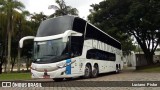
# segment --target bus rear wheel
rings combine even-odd
[[[84,78],[90,78],[91,77],[92,69],[91,71],[91,67],[88,63],[85,67],[84,76]]]
[[[94,65],[94,67],[92,73],[92,77],[95,78],[98,76],[99,72],[98,65]]]
[[[59,82],[64,80],[64,78],[53,78],[53,79],[55,82]]]

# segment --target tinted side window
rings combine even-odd
[[[96,49],[91,49],[87,51],[87,53],[86,58],[89,59],[103,60],[110,61],[115,61],[116,59],[116,58],[115,54],[108,52]]]
[[[68,38],[70,38],[70,43],[71,53],[75,56],[80,56],[82,54],[83,46],[83,42],[84,40],[82,36],[73,36]]]
[[[77,32],[83,33],[83,35],[85,31],[86,21],[84,21],[84,20],[79,18],[75,18],[73,24],[72,30],[76,31]]]
[[[96,28],[92,26],[89,24],[87,24],[86,37],[85,35],[86,38],[84,39],[93,39],[103,42],[112,46],[116,48],[121,49],[121,44],[115,40],[113,39],[109,36],[103,33]]]

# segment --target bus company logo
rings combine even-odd
[[[2,87],[11,87],[11,82],[2,82]]]
[[[42,87],[42,83],[32,82],[2,82],[2,87]]]

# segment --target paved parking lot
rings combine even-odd
[[[98,82],[97,81],[101,82],[102,81],[107,83],[107,81],[156,81],[160,81],[160,73],[152,73],[136,72],[128,70],[125,70],[118,74],[112,74],[114,73],[103,74],[98,77],[99,78],[83,79],[75,78],[75,79],[67,81],[64,81],[64,83],[61,84],[64,84],[65,83],[65,88],[64,85],[56,87],[49,87],[33,88],[0,88],[0,90],[160,90],[160,87],[104,87],[106,86],[101,87],[97,87],[98,83],[95,83],[95,87],[94,88],[94,83],[92,87],[88,87],[87,85],[84,87],[78,87],[74,86],[75,83],[78,82],[76,83],[82,82],[82,83],[86,81],[87,82],[89,81],[93,83],[94,81]],[[39,82],[43,81],[44,83],[49,84],[50,82],[55,83],[52,79],[36,79],[34,80],[26,80],[29,81],[34,81]],[[67,87],[67,84],[68,86],[71,81],[73,84],[73,86],[71,87]],[[122,85],[128,83],[124,83],[122,82]],[[53,86],[51,85],[53,84],[49,85],[49,86]],[[159,84],[158,86],[160,86]]]

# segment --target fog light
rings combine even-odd
[[[63,73],[65,72],[61,72],[61,75],[65,74]]]

